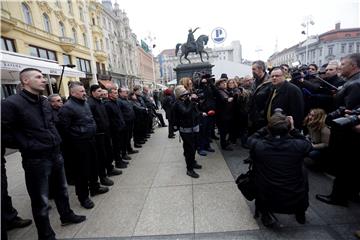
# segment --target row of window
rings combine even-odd
[[[26,24],[32,25],[33,21],[32,20],[30,9],[25,3],[22,3],[22,8],[25,19]],[[49,16],[45,13],[44,12],[43,17],[44,30],[49,33],[52,33],[51,24],[51,22]],[[65,26],[63,22],[59,21],[59,36],[64,37],[66,37],[66,33]],[[74,27],[71,30],[74,43],[78,43],[77,33]],[[88,44],[87,36],[84,32],[82,35],[83,39],[83,42],[84,46],[89,47]],[[83,9],[79,6],[80,18],[84,22],[84,18]],[[97,50],[102,49],[103,49],[103,45],[101,42],[101,49],[98,44],[97,42],[96,44]],[[108,26],[111,31],[112,31],[112,26],[111,21],[108,21]],[[106,29],[107,27],[106,20],[105,16],[103,19],[103,23],[105,27]],[[106,40],[106,47],[108,51],[109,49],[109,43],[107,38]],[[56,4],[60,7],[61,7],[60,2],[56,0]],[[68,0],[69,8],[70,10],[71,2],[70,0],[70,4]],[[95,23],[95,19],[93,18],[92,20],[94,25]],[[98,23],[100,22],[100,18],[98,16]]]
[[[347,53],[360,53],[360,43],[358,42],[357,41],[355,52],[354,49],[354,43],[349,43],[348,46],[348,51]],[[333,49],[334,51],[334,46],[332,45],[330,46],[328,46],[328,55],[332,55],[334,54]],[[344,43],[346,44],[341,44],[341,48],[340,51],[343,55],[344,54],[346,53],[346,45],[348,44]],[[308,53],[308,57],[310,57],[311,56],[314,60],[315,56],[316,50],[310,50]],[[319,48],[319,57],[323,56],[322,55],[323,49],[321,48]],[[301,54],[301,57],[302,59],[305,58],[305,54]],[[282,60],[284,60],[283,58]]]
[[[55,51],[36,46],[32,45],[29,45],[29,47],[30,55],[36,57],[52,60],[57,61],[57,56]],[[16,52],[14,41],[13,39],[9,39],[7,38],[1,37],[1,50],[3,50],[12,52]],[[78,71],[79,70],[87,73],[91,73],[91,65],[89,60],[84,59],[80,58],[76,58]],[[70,55],[64,54],[63,55],[63,64],[72,64],[71,57]],[[103,71],[105,71],[105,64],[103,67]]]

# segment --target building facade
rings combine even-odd
[[[268,62],[273,66],[277,66],[283,63],[289,64],[290,65],[298,60],[302,64],[307,64],[314,63],[320,66],[327,63],[332,60],[336,59],[338,60],[347,55],[353,53],[360,53],[360,28],[340,29],[340,23],[337,23],[334,29],[317,36],[313,36],[308,39],[307,40],[282,51],[274,54],[269,58]]]
[[[7,95],[15,92],[15,86],[19,81],[12,76],[5,80],[3,76],[11,76],[3,73],[8,70],[9,62],[6,67],[4,57],[12,59],[24,57],[24,62],[28,62],[30,56],[39,58],[33,60],[34,64],[40,59],[42,64],[47,60],[47,65],[52,66],[53,70],[48,72],[49,84],[47,93],[58,92],[64,96],[68,96],[67,82],[77,80],[83,82],[86,88],[95,83],[111,80],[121,86],[128,85],[140,76],[136,50],[137,40],[129,25],[129,20],[125,12],[120,9],[117,3],[112,7],[111,0],[105,0],[101,3],[95,0],[33,1],[21,1],[3,0],[1,4],[1,29],[2,53],[17,52],[11,56],[2,55],[2,81]],[[76,65],[73,70],[63,65]],[[64,70],[62,79],[60,70]],[[13,92],[8,85],[12,85]]]
[[[155,87],[155,76],[156,78],[155,69],[155,60],[153,56],[150,52],[146,52],[142,47],[138,46],[136,50],[138,56],[139,62],[139,77],[136,82],[136,84],[138,84],[150,86]]]

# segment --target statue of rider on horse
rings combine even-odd
[[[195,42],[194,34],[197,29],[199,29],[199,27],[198,27],[193,30],[191,29],[188,30],[188,35],[187,42],[183,44],[178,43],[176,46],[176,50],[175,54],[176,56],[181,46],[180,64],[181,63],[183,62],[181,60],[184,55],[184,58],[188,60],[189,64],[191,62],[187,57],[190,52],[194,52],[195,54],[199,54],[200,56],[201,61],[203,62],[202,55],[203,52],[207,55],[207,59],[209,59],[208,53],[204,50],[206,48],[203,46],[207,45],[208,40],[208,36],[204,35],[200,35],[196,41]]]

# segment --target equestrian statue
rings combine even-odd
[[[208,40],[208,36],[204,35],[200,35],[196,41],[195,42],[194,33],[198,28],[198,27],[193,30],[191,29],[188,30],[188,35],[187,42],[182,44],[178,43],[176,46],[176,50],[175,55],[177,56],[179,49],[181,49],[180,62],[182,64],[182,59],[183,55],[186,60],[188,60],[189,64],[192,62],[187,58],[187,57],[190,52],[194,52],[195,54],[199,54],[200,56],[201,61],[204,62],[202,57],[202,53],[205,53],[207,56],[207,60],[209,60],[209,56],[207,52],[205,50],[205,45],[207,45]]]

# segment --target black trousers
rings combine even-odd
[[[113,169],[112,162],[112,157],[108,155],[112,153],[108,151],[108,149],[107,144],[111,144],[110,143],[109,135],[108,137],[105,133],[101,134],[97,134],[95,138],[96,140],[97,155],[97,159],[98,173],[100,178],[106,177],[107,175],[106,171],[110,171]]]
[[[112,151],[115,162],[121,162],[122,160],[122,137],[119,133],[114,132],[111,136],[112,146]]]
[[[165,125],[164,119],[162,114],[160,113],[156,113],[156,115],[160,122],[162,127],[166,126]]]
[[[218,119],[217,124],[219,130],[220,136],[220,142],[221,148],[226,148],[228,145],[229,144],[226,138],[229,132],[230,124],[230,120],[219,120]]]
[[[173,121],[170,119],[168,119],[168,137],[174,136],[174,128]]]
[[[6,166],[5,168],[6,161],[4,156],[5,154],[5,147],[2,146],[1,149],[1,239],[7,239],[7,234],[6,229],[7,223],[12,221],[13,220],[17,217],[18,213],[16,209],[13,207],[11,198],[8,194],[8,185],[6,171]]]
[[[211,130],[209,124],[209,119],[206,115],[206,117],[202,116],[200,119],[200,127],[198,148],[200,150],[204,150],[209,148],[210,146],[210,142]]]
[[[69,203],[69,197],[67,189],[67,185],[65,175],[63,158],[59,151],[53,151],[46,156],[39,158],[32,158],[24,156],[22,163],[25,174],[25,182],[31,201],[33,217],[36,225],[39,239],[55,239],[55,234],[50,224],[48,210],[49,177],[52,175],[53,181],[53,185],[54,199],[61,219],[66,217],[72,213]]]
[[[131,140],[133,137],[134,125],[134,121],[128,121],[126,122],[127,130],[126,128],[127,133],[126,146],[126,150],[128,151],[132,151],[133,149],[131,145]]]
[[[353,198],[358,196],[360,189],[360,176],[359,172],[360,166],[360,162],[356,156],[358,155],[358,149],[360,145],[360,134],[350,131],[345,131],[338,130],[341,132],[336,131],[332,129],[331,133],[335,139],[330,139],[330,147],[334,171],[336,177],[334,181],[332,190],[331,197],[337,200],[341,200],[345,201]]]
[[[181,133],[180,131],[180,135],[183,141],[183,147],[185,159],[187,167],[187,170],[192,170],[195,168],[193,168],[196,163],[195,156],[197,148],[198,137],[198,133]]]
[[[89,194],[89,190],[97,189],[100,185],[98,181],[98,173],[97,152],[96,147],[95,136],[94,138],[81,140],[75,140],[71,142],[71,146],[73,150],[74,172],[76,173],[75,180],[75,189],[79,200],[82,201],[87,198],[88,198]]]

